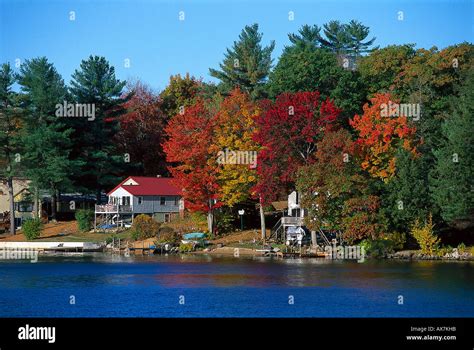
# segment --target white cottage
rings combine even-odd
[[[129,225],[133,222],[133,218],[139,214],[146,214],[152,216],[157,222],[170,222],[176,217],[184,215],[184,201],[181,194],[181,190],[172,183],[172,178],[158,177],[150,177],[130,176],[124,180],[108,193],[108,204],[95,206],[95,225],[104,228]]]

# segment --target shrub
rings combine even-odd
[[[447,254],[449,254],[453,253],[453,246],[452,248],[449,244],[448,246],[442,247],[438,249],[437,254],[438,256],[443,257]]]
[[[140,214],[135,218],[133,222],[131,236],[134,240],[150,238],[155,236],[158,232],[160,225],[159,223],[149,216],[144,214]]]
[[[468,250],[465,244],[464,243],[460,243],[457,247],[457,249],[459,253],[463,253],[468,252]]]
[[[22,224],[22,230],[27,240],[31,240],[35,239],[39,237],[43,226],[40,219],[26,219]]]
[[[343,217],[342,222],[343,236],[344,240],[350,244],[352,244],[363,239],[370,239],[374,240],[379,238],[385,230],[384,223],[378,212],[380,205],[380,199],[376,196],[369,195],[349,199],[345,201],[342,210]]]
[[[219,212],[217,212],[215,216],[215,229],[218,235],[219,234],[224,234],[229,232],[233,230],[234,228],[233,224],[234,218],[231,214],[223,211]]]
[[[175,232],[172,228],[165,226],[160,228],[157,237],[157,242],[160,243],[173,243],[178,241],[180,237],[178,233]]]
[[[390,254],[394,252],[394,241],[387,239],[379,239],[373,240],[368,239],[361,241],[360,246],[364,248],[366,254],[373,258],[383,258]]]
[[[94,220],[94,213],[92,210],[86,209],[80,209],[76,211],[75,216],[75,217],[77,221],[79,230],[83,232],[88,231],[92,228],[92,224]]]
[[[398,250],[402,250],[404,247],[406,243],[406,234],[404,233],[397,232],[393,232],[389,234],[387,234],[386,239],[392,242],[393,249]]]
[[[192,243],[181,243],[179,247],[179,250],[181,253],[192,252],[194,247]]]
[[[423,226],[417,219],[411,229],[411,233],[416,240],[420,247],[423,254],[434,255],[438,249],[439,245],[439,237],[436,236],[433,231],[434,226],[432,222],[432,215],[430,214],[427,221]]]

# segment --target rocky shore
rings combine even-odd
[[[386,257],[390,259],[411,260],[455,260],[470,261],[474,261],[474,256],[469,252],[460,252],[456,247],[452,251],[443,255],[431,255],[423,254],[419,251],[409,250],[399,251],[395,253],[389,255]]]

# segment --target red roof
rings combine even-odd
[[[170,196],[177,196],[181,195],[181,190],[172,184],[172,178],[158,177],[150,177],[130,176],[124,180],[107,194],[108,196],[117,189],[121,187],[127,191],[131,194],[135,196],[157,195]],[[139,185],[122,185],[129,180],[130,178]]]

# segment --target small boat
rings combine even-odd
[[[183,235],[183,239],[186,240],[198,240],[206,238],[208,236],[204,233],[200,232],[191,232],[193,233],[188,233]]]

